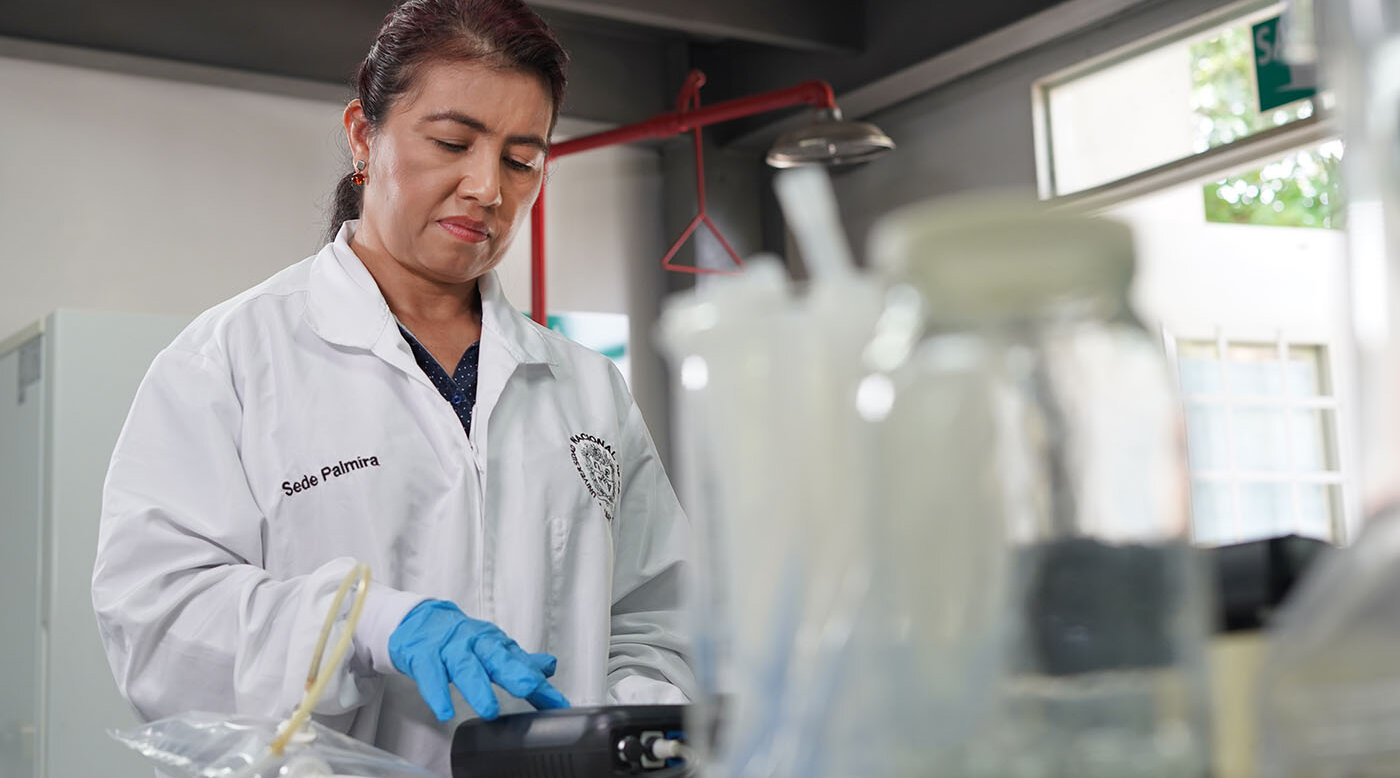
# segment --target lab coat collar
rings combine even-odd
[[[482,305],[482,317],[483,335],[490,333],[499,335],[504,345],[518,363],[558,365],[558,361],[554,352],[546,341],[541,328],[512,306],[505,297],[496,273],[493,269],[477,279]]]
[[[393,317],[375,281],[363,264],[350,248],[349,242],[357,222],[346,221],[332,242],[323,247],[312,262],[308,290],[308,320],[312,328],[320,337],[336,345],[370,350],[393,321]]]
[[[393,315],[374,279],[349,245],[359,221],[352,220],[344,223],[333,241],[322,249],[314,259],[311,267],[308,297],[308,318],[313,329],[325,340],[341,346],[373,350],[389,329],[400,340]],[[499,337],[501,347],[516,363],[557,365],[555,356],[540,330],[513,307],[505,297],[494,270],[478,278],[482,307],[483,342],[491,335]]]

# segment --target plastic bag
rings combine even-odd
[[[258,716],[189,712],[151,722],[129,730],[108,732],[115,739],[146,757],[166,774],[183,778],[430,778],[432,773],[399,757],[313,722],[294,735],[280,756],[269,750],[284,722]]]

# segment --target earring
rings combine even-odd
[[[355,163],[355,171],[351,178],[351,183],[357,187],[362,187],[365,185],[367,178],[363,172],[367,163],[363,160],[357,160]]]

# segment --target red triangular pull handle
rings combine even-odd
[[[711,274],[732,275],[742,273],[744,265],[742,259],[707,215],[701,129],[697,126],[694,130],[698,210],[697,214],[673,244],[662,259],[662,267],[667,270],[697,274]],[[706,226],[733,260],[736,266],[734,270],[715,269],[673,264],[671,260],[702,223]],[[678,97],[678,111],[699,109],[699,89],[705,82],[704,74],[698,70],[691,70]]]

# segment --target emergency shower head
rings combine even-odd
[[[778,169],[813,164],[823,164],[831,166],[854,164],[871,160],[895,148],[894,142],[882,131],[872,123],[843,120],[839,108],[820,109],[815,123],[781,135],[765,157],[767,164]]]

